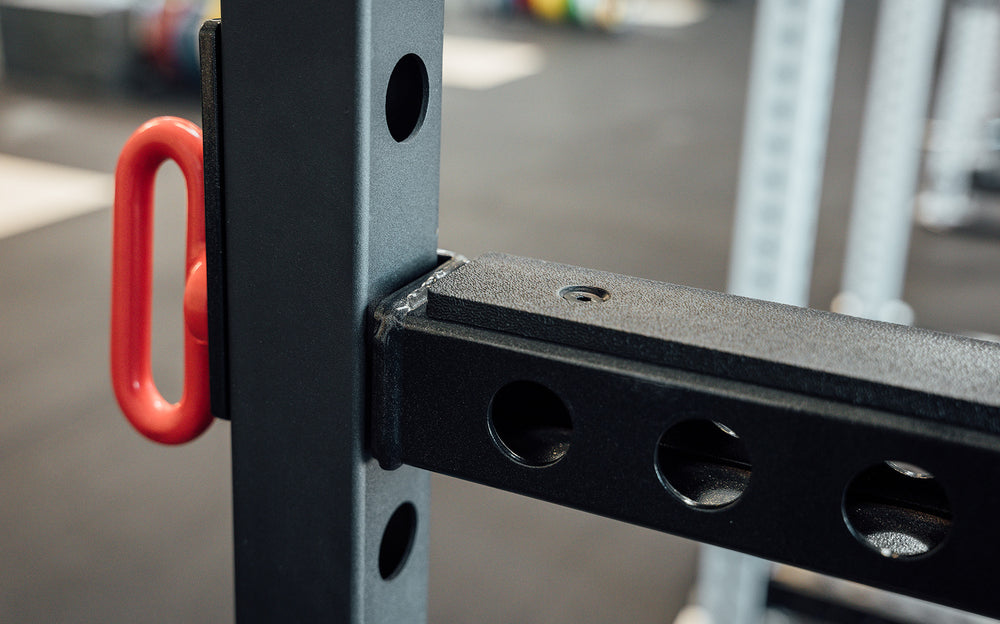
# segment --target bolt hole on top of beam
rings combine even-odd
[[[702,510],[718,510],[734,504],[742,495],[749,484],[752,466],[745,443],[733,429],[723,423],[705,419],[690,419],[674,424],[660,437],[655,453],[655,467],[661,483],[666,489],[690,507]]]
[[[497,446],[511,459],[520,464],[531,467],[548,467],[560,460],[568,453],[572,431],[572,421],[567,407],[557,394],[541,384],[530,381],[515,381],[502,387],[493,397],[489,408],[488,419],[489,430]]]
[[[885,557],[904,559],[929,554],[942,544],[950,531],[952,520],[951,508],[945,491],[940,482],[928,470],[907,462],[891,460],[873,466],[863,471],[854,478],[845,490],[843,501],[843,515],[849,530],[862,543]]]
[[[609,300],[611,296],[609,292],[599,287],[587,286],[571,286],[560,289],[559,295],[564,299],[572,303],[601,303]]]
[[[404,56],[397,62],[390,76],[386,92],[385,111],[389,132],[395,141],[402,142],[413,136],[420,127],[425,117],[428,101],[429,87],[427,70],[424,63],[420,57],[412,53]]]
[[[417,515],[415,506],[409,502],[405,502],[398,507],[391,516],[384,530],[379,549],[378,567],[381,578],[385,580],[390,580],[396,577],[403,569],[412,549],[416,533]]]

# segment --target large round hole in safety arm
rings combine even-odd
[[[694,508],[706,510],[722,509],[735,503],[748,487],[751,475],[751,462],[745,443],[736,432],[724,424],[709,419],[690,419],[681,421],[668,428],[660,438],[655,453],[655,465],[658,477],[665,488],[684,503]]]
[[[860,542],[887,558],[907,558],[929,554],[944,542],[952,525],[951,508],[943,486],[929,471],[910,463],[892,460],[876,464],[858,474],[846,488],[843,500],[843,516],[849,530]]]
[[[494,395],[489,408],[488,423],[490,432],[498,447],[511,459],[525,466],[544,467],[555,464],[568,453],[572,431],[572,421],[567,407],[556,393],[543,385],[532,381],[515,381],[504,386]]]

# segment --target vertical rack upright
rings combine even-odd
[[[357,0],[318,3],[234,0],[225,4],[220,38],[219,93],[224,263],[226,279],[226,383],[232,427],[237,619],[242,623],[262,621],[380,623],[422,621],[426,617],[428,477],[412,467],[384,473],[366,456],[363,441],[366,382],[365,317],[371,304],[435,265],[440,134],[440,83],[443,1]],[[413,54],[399,86],[418,127],[408,136],[390,133],[387,91],[397,62]],[[387,570],[385,547],[401,561]],[[399,509],[408,509],[401,523],[388,521]]]

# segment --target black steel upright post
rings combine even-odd
[[[443,0],[343,0],[322,2],[235,0],[225,2],[222,26],[220,98],[226,295],[227,384],[233,448],[237,619],[241,622],[419,622],[426,618],[428,487],[427,474],[410,467],[384,473],[366,455],[363,439],[366,383],[365,314],[371,304],[435,265],[440,136],[440,81]]]

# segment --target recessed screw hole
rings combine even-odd
[[[381,578],[388,581],[394,578],[401,572],[411,552],[416,532],[417,515],[416,509],[412,503],[407,502],[402,504],[394,511],[387,524],[381,540],[378,565]]]
[[[943,487],[929,471],[913,464],[893,460],[878,464],[864,471],[852,480],[845,491],[843,503],[843,512],[848,528],[859,541],[886,557],[895,558],[913,557],[929,553],[942,543],[948,534],[952,522],[950,505]]]
[[[601,288],[590,286],[570,286],[564,288],[559,291],[559,295],[566,300],[575,303],[597,303],[609,300],[611,295],[608,291]]]
[[[401,142],[411,137],[422,124],[427,109],[429,87],[426,66],[417,54],[407,54],[399,60],[391,73],[387,88],[385,107],[386,119],[389,131],[395,141]]]
[[[710,420],[694,419],[680,422],[670,427],[660,438],[655,455],[655,464],[661,483],[673,494],[689,506],[700,509],[718,509],[735,503],[747,488],[751,474],[751,462],[744,442],[730,427]]]
[[[572,430],[572,423],[568,410],[562,401],[553,391],[538,383],[527,381],[516,381],[502,387],[493,397],[489,410],[489,428],[500,449],[512,459],[524,465],[536,467],[549,466],[560,460],[568,452]]]

